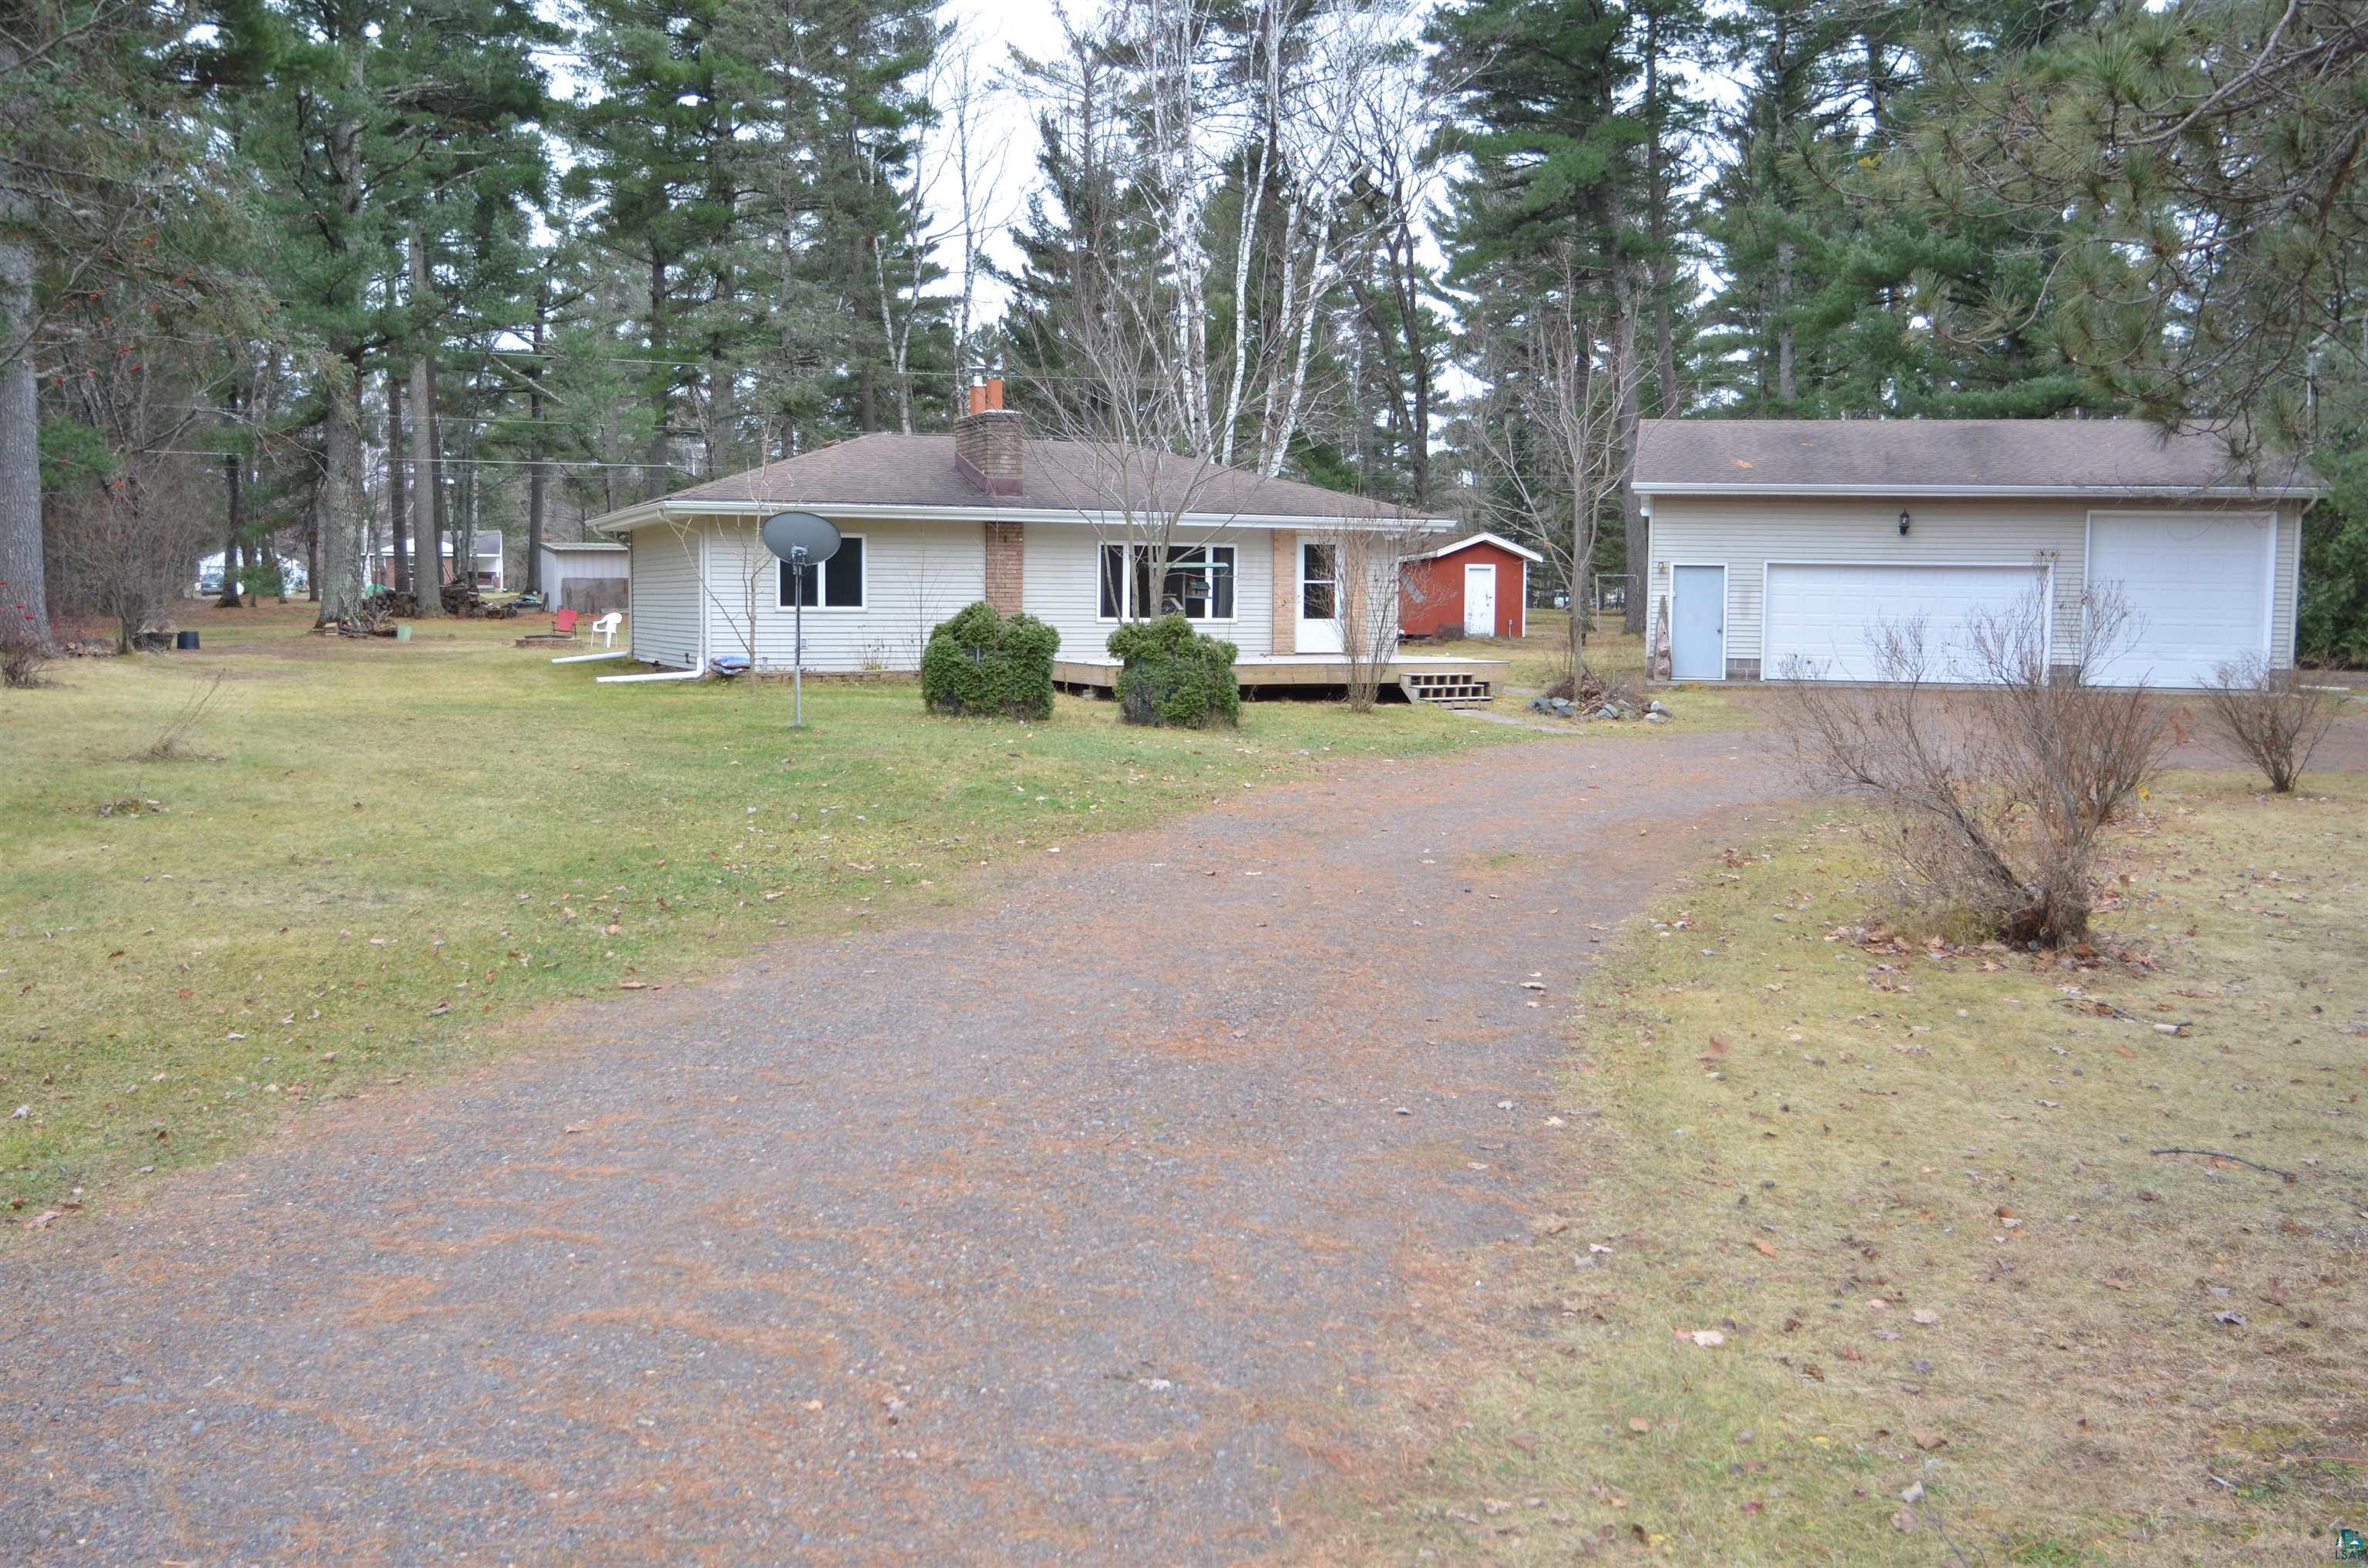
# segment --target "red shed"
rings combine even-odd
[[[1517,640],[1526,634],[1527,567],[1543,557],[1495,533],[1481,532],[1406,560],[1401,569],[1400,623],[1403,636],[1488,636]]]

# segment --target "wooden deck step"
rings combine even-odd
[[[1493,700],[1491,683],[1487,678],[1470,672],[1406,672],[1401,675],[1401,686],[1409,700],[1462,706],[1486,703]]]

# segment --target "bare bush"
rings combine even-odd
[[[2216,668],[2212,685],[2205,689],[2203,710],[2216,739],[2234,756],[2260,769],[2275,793],[2293,792],[2310,758],[2332,724],[2338,709],[2331,694],[2303,685],[2293,671],[2273,667],[2265,656],[2256,653]]]
[[[22,602],[0,601],[0,687],[21,689],[46,685],[44,673],[53,655],[44,623],[34,608]],[[8,585],[0,581],[0,591]]]
[[[151,744],[132,755],[131,761],[148,763],[162,763],[189,760],[212,760],[204,754],[196,751],[191,744],[193,734],[220,693],[225,677],[218,672],[210,682],[194,691],[177,713]]]
[[[1894,847],[1916,895],[1944,915],[1966,915],[2007,940],[2046,948],[2078,942],[2089,931],[2091,870],[2099,836],[2160,767],[2175,737],[2172,712],[2144,689],[2091,685],[2089,675],[2131,643],[2136,630],[2125,600],[2107,587],[2084,599],[2079,645],[2069,664],[2051,666],[2047,607],[2037,590],[2006,611],[1975,616],[1964,642],[1942,647],[1920,619],[1880,624],[1873,652],[1878,686],[1857,687],[1818,682],[1814,669],[1788,668],[1797,754],[1814,777],[1872,797],[1890,817]]]

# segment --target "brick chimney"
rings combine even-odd
[[[1004,381],[999,376],[974,382],[970,390],[970,413],[955,423],[955,469],[965,480],[992,496],[1015,496],[1022,494],[1022,446],[1019,415],[1004,408]]]

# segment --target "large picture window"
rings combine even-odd
[[[805,608],[854,609],[865,607],[866,539],[859,535],[843,535],[839,548],[821,567],[793,566],[788,562],[778,562],[778,606],[783,608],[795,608],[802,597]]]
[[[1228,544],[1168,548],[1162,566],[1156,547],[1106,544],[1101,548],[1098,610],[1103,620],[1179,613],[1193,620],[1230,620],[1235,617],[1236,547]],[[1133,572],[1126,570],[1132,556]]]

